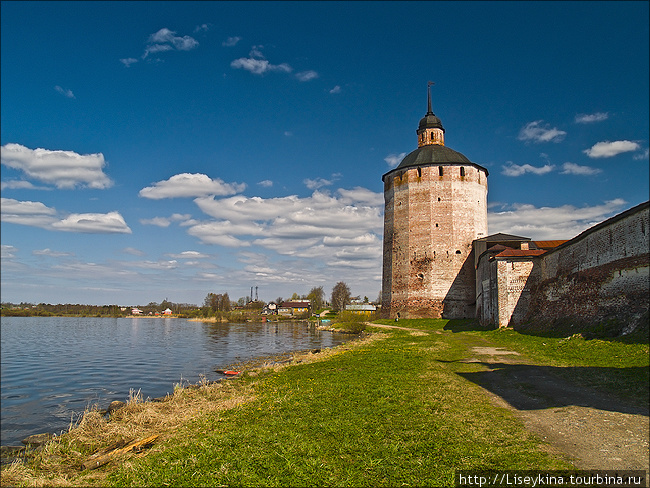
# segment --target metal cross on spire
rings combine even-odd
[[[428,108],[427,115],[432,114],[433,114],[431,106],[431,98],[430,89],[431,85],[434,85],[435,83],[431,81],[428,81],[428,85],[427,89],[428,93]]]

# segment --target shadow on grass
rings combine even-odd
[[[485,331],[494,330],[497,328],[494,326],[483,326],[475,319],[454,319],[447,322],[447,324],[443,328],[443,330],[450,331],[455,333],[473,331]]]
[[[512,364],[496,362],[476,362],[489,369],[485,371],[473,372],[457,372],[458,375],[497,395],[518,410],[534,410],[573,405],[629,414],[648,416],[648,406],[634,406],[619,398],[584,386],[576,386],[582,379],[593,378],[598,382],[605,378],[611,383],[623,382],[627,379],[647,375],[647,367],[612,368],[606,367],[567,367],[563,368],[522,364]],[[638,397],[647,399],[647,389],[644,393],[640,391]],[[562,378],[572,378],[576,385],[567,381]]]

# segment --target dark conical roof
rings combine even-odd
[[[477,164],[472,162],[465,156],[461,153],[454,150],[446,146],[434,144],[432,145],[426,145],[418,148],[407,155],[396,168],[388,172],[384,176],[394,171],[406,169],[419,166],[436,165],[472,165],[485,171],[486,175],[489,173],[487,169]]]

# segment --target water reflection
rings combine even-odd
[[[70,421],[92,403],[104,407],[111,401],[128,399],[130,389],[140,390],[144,398],[155,398],[173,391],[174,385],[182,381],[197,382],[203,374],[208,380],[222,377],[214,370],[223,369],[236,362],[292,351],[332,347],[351,339],[348,335],[319,331],[305,323],[208,323],[169,318],[127,318],[2,317],[1,382],[0,380],[2,445],[16,444],[29,435],[40,432],[59,432],[68,428]]]

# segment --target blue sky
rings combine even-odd
[[[489,233],[505,232],[540,240],[570,238],[598,222],[649,199],[648,2],[1,2],[1,67],[2,301],[139,305],[167,300],[200,304],[208,293],[228,293],[235,301],[257,286],[260,299],[269,301],[322,286],[328,295],[337,281],[347,282],[353,294],[376,299],[380,291],[383,220],[383,175],[417,146],[415,130],[426,109],[426,81],[432,81],[433,110],[445,126],[445,144],[489,170]]]

